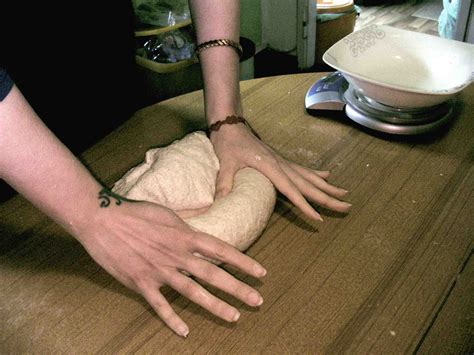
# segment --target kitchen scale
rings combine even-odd
[[[341,72],[336,71],[320,79],[309,88],[305,100],[305,106],[307,110],[314,110],[323,115],[325,111],[344,111],[348,118],[370,129],[386,133],[398,135],[416,135],[434,131],[448,123],[453,116],[453,98],[435,106],[420,108],[398,108],[385,105],[365,96],[345,79]]]

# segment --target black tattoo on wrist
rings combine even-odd
[[[124,201],[131,201],[119,195],[118,195],[106,188],[104,188],[99,192],[98,197],[100,201],[100,206],[101,208],[105,208],[109,206],[111,202],[111,199],[114,199],[116,205],[120,205]]]

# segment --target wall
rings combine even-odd
[[[241,29],[241,36],[251,39],[255,44],[258,50],[262,45],[262,21],[261,0],[240,0],[241,10],[241,19],[240,23]]]

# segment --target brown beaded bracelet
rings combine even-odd
[[[255,132],[245,118],[244,118],[240,116],[233,115],[229,115],[231,116],[227,116],[224,120],[217,121],[210,125],[208,130],[209,132],[209,137],[213,130],[214,131],[218,131],[222,125],[227,124],[233,124],[242,123],[247,126],[250,131],[259,139],[260,139],[259,135]]]
[[[238,52],[239,58],[242,57],[243,52],[243,48],[242,47],[239,43],[229,39],[214,39],[216,40],[212,40],[204,42],[198,45],[195,50],[195,56],[197,57],[198,54],[203,50],[214,47],[221,46],[229,46],[233,48]]]

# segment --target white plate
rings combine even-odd
[[[336,43],[324,53],[323,59],[327,64],[341,72],[347,80],[365,95],[379,102],[390,106],[404,108],[417,108],[431,106],[441,103],[449,99],[469,85],[474,79],[474,45],[421,33],[403,30],[388,26],[370,25],[348,35]]]

